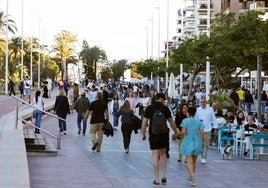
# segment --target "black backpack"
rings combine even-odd
[[[157,135],[158,134],[164,134],[168,132],[168,128],[167,123],[166,124],[167,119],[161,109],[163,108],[162,106],[160,109],[156,109],[153,107],[154,108],[154,112],[151,120],[152,120],[151,126],[152,128],[152,133]]]

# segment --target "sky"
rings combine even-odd
[[[23,37],[29,37],[33,36],[40,39],[41,44],[46,44],[50,46],[54,43],[54,36],[63,30],[67,30],[76,35],[78,40],[77,44],[77,51],[81,50],[83,40],[87,41],[90,47],[96,46],[105,51],[109,60],[115,60],[126,59],[130,61],[136,61],[152,57],[158,58],[158,45],[160,46],[160,51],[164,51],[164,43],[167,39],[171,40],[176,33],[176,27],[177,11],[180,7],[180,0],[0,0],[0,10],[7,13],[7,1],[8,1],[8,13],[11,19],[15,21],[18,29],[16,36],[21,36],[23,31]],[[160,43],[158,44],[158,33],[160,33]],[[170,20],[167,23],[167,14]],[[169,2],[169,8],[167,8],[167,2]],[[160,28],[159,25],[159,14],[160,16]]]

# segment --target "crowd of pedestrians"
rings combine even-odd
[[[169,129],[173,131],[172,139],[178,141],[178,157],[177,161],[186,163],[189,174],[188,180],[190,185],[196,185],[195,178],[197,156],[201,155],[201,164],[207,164],[209,145],[210,141],[216,142],[215,138],[218,134],[219,124],[224,123],[231,123],[238,129],[260,129],[260,123],[268,123],[264,121],[258,122],[254,116],[252,109],[254,105],[254,96],[247,90],[242,87],[236,89],[232,89],[227,95],[237,107],[237,111],[227,111],[224,115],[222,109],[215,104],[209,105],[206,99],[205,88],[197,88],[192,91],[189,99],[185,96],[191,91],[186,87],[183,88],[183,94],[179,95],[180,91],[176,89],[174,94],[175,98],[169,99],[166,88],[158,91],[152,86],[145,84],[137,84],[131,83],[124,86],[110,82],[100,86],[95,81],[88,81],[85,87],[79,87],[79,84],[73,84],[66,81],[61,81],[58,83],[59,89],[59,93],[55,101],[54,111],[60,119],[58,121],[60,132],[67,135],[66,120],[67,114],[69,114],[74,110],[77,114],[77,134],[85,136],[87,133],[87,125],[89,121],[89,134],[92,145],[92,151],[101,152],[101,148],[103,136],[103,132],[102,128],[106,120],[112,117],[112,125],[115,132],[120,126],[123,137],[123,148],[127,154],[132,151],[130,149],[131,136],[133,129],[133,116],[138,115],[142,121],[141,134],[141,139],[146,141],[147,135],[152,155],[153,172],[155,177],[153,184],[157,185],[167,183],[166,170],[166,163],[168,156],[170,133],[156,134],[152,131],[154,112],[160,109],[169,125]],[[34,100],[36,107],[41,109],[43,98],[51,97],[52,86],[47,78],[43,85],[43,95],[37,90]],[[31,104],[31,81],[26,77],[22,82],[23,93],[20,95]],[[262,103],[262,114],[266,113],[267,94],[263,90],[261,99]],[[36,126],[41,127],[40,113],[37,108],[35,115]],[[244,154],[248,156],[248,145],[246,145]],[[10,94],[13,93],[14,88],[10,90]],[[161,174],[158,172],[161,168]]]

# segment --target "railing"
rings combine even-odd
[[[16,106],[15,111],[16,115],[16,119],[15,128],[16,130],[18,127],[18,120],[20,120],[25,123],[26,123],[37,129],[38,129],[47,135],[57,140],[57,149],[61,149],[61,137],[60,128],[58,131],[58,136],[56,136],[50,133],[39,127],[37,127],[33,124],[28,122],[21,117],[19,117],[19,112],[18,114],[19,109],[18,106]],[[59,119],[63,121],[66,121],[66,119],[61,118],[51,113],[47,112],[43,110],[38,109],[39,110],[43,112],[41,113],[43,113],[57,119]],[[25,103],[25,101],[15,96],[11,96],[18,101],[20,101],[24,103],[28,106],[29,106],[34,109],[37,109],[36,107],[30,104]]]

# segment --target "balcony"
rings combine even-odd
[[[195,17],[193,13],[192,15],[188,16],[185,17],[183,21],[185,22],[183,23],[190,22],[194,22],[195,21]]]
[[[190,24],[184,27],[184,32],[188,33],[191,32],[189,33],[195,32],[195,25],[194,24]]]
[[[195,6],[188,6],[183,10],[188,11],[195,11]]]
[[[206,28],[207,26],[207,19],[202,19],[204,18],[200,19],[198,26],[199,30],[201,28]]]
[[[207,12],[208,6],[207,8],[207,4],[200,4],[198,8],[198,12]],[[211,4],[210,6],[210,10],[212,13],[213,9],[213,7]]]

